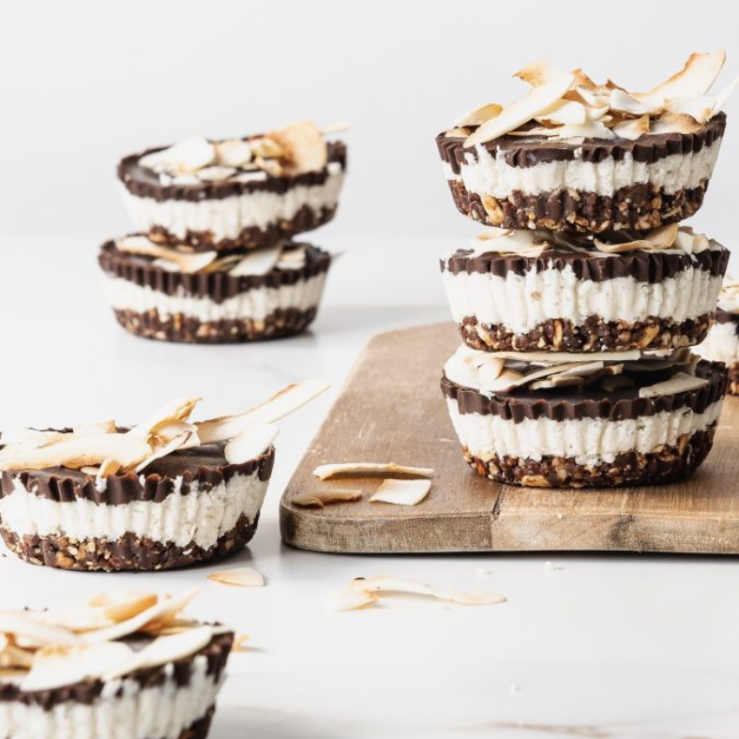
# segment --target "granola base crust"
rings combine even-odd
[[[508,456],[482,460],[463,447],[463,453],[468,464],[480,475],[502,484],[532,487],[564,487],[568,488],[611,487],[662,484],[685,478],[703,463],[711,449],[717,425],[713,424],[705,429],[681,436],[676,446],[666,446],[646,454],[631,452],[619,454],[612,463],[604,463],[593,467],[579,464],[572,458],[548,456],[538,460]]]
[[[646,320],[633,323],[621,321],[605,321],[598,316],[592,316],[580,325],[566,319],[550,319],[526,334],[517,334],[501,324],[480,324],[474,316],[465,317],[459,327],[463,342],[472,349],[487,351],[510,351],[594,352],[619,350],[676,348],[694,346],[705,339],[711,324],[711,314],[705,314],[678,324],[670,318],[650,317]]]
[[[211,322],[202,322],[196,318],[179,313],[170,315],[164,320],[156,310],[150,310],[143,314],[129,310],[114,310],[116,318],[121,326],[130,333],[148,339],[184,343],[201,343],[208,344],[249,342],[283,338],[303,333],[314,320],[317,314],[317,307],[306,311],[295,309],[277,310],[262,321],[248,318],[238,320],[234,319]]]
[[[739,362],[733,362],[728,367],[728,377],[729,379],[727,387],[727,393],[733,395],[739,395]]]
[[[271,223],[264,229],[254,226],[244,228],[236,238],[216,239],[211,231],[187,231],[184,240],[161,226],[153,226],[149,231],[149,237],[155,242],[169,246],[176,246],[185,243],[195,251],[201,252],[214,250],[223,253],[230,252],[245,248],[249,249],[269,246],[307,231],[313,230],[331,221],[336,213],[337,207],[315,209],[304,204],[291,219]]]
[[[705,179],[697,188],[679,190],[671,195],[648,183],[631,185],[617,190],[613,196],[600,196],[593,192],[560,190],[534,195],[514,191],[505,199],[469,192],[461,180],[448,181],[455,204],[460,212],[483,224],[510,229],[529,229],[564,230],[595,233],[611,230],[628,229],[650,229],[689,218],[701,208],[709,180]]]
[[[259,513],[251,523],[243,514],[233,529],[220,537],[214,547],[204,549],[193,544],[182,546],[139,537],[129,532],[119,539],[111,540],[96,538],[82,541],[64,536],[19,535],[0,524],[0,533],[6,546],[23,560],[32,564],[48,566],[66,570],[115,572],[122,571],[153,571],[180,568],[200,563],[220,561],[242,550],[255,534],[259,518]]]

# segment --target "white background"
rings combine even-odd
[[[547,556],[373,557],[326,556],[289,551],[280,544],[276,513],[280,494],[366,338],[380,330],[446,318],[435,258],[476,232],[454,209],[441,174],[433,137],[460,111],[489,99],[505,103],[523,91],[508,75],[535,58],[547,57],[565,67],[583,66],[596,80],[611,77],[628,87],[647,88],[678,69],[691,51],[725,47],[729,53],[725,82],[739,72],[739,4],[732,2],[497,2],[354,2],[96,1],[25,2],[0,6],[0,318],[2,329],[0,426],[52,425],[110,417],[129,423],[176,395],[204,394],[204,416],[240,410],[290,381],[319,375],[336,381],[331,394],[285,424],[278,445],[278,461],[260,526],[250,550],[239,558],[268,575],[268,587],[248,592],[205,583],[206,569],[123,577],[56,572],[0,557],[0,607],[68,602],[104,587],[175,590],[198,584],[206,588],[192,612],[224,620],[252,634],[256,650],[234,658],[213,733],[214,739],[390,737],[572,737],[657,739],[737,737],[739,723],[739,564],[730,558],[556,556],[562,570],[545,570]],[[293,340],[253,346],[188,347],[144,342],[118,330],[102,298],[95,260],[97,244],[128,229],[113,177],[116,161],[129,152],[192,135],[227,136],[261,130],[303,117],[323,123],[350,121],[350,175],[336,221],[315,234],[316,241],[347,252],[332,272],[325,306],[311,334]],[[328,614],[324,605],[327,592],[357,575],[400,574],[452,588],[490,588],[508,597],[506,605],[476,609],[403,602],[364,613]],[[739,137],[731,124],[707,199],[694,223],[721,241],[739,233],[734,179]],[[728,108],[739,114],[739,97]]]

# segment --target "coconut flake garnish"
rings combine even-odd
[[[252,568],[246,567],[242,567],[208,574],[207,579],[221,584],[238,587],[261,587],[265,585],[265,580],[263,575]]]
[[[380,475],[385,476],[396,476],[428,478],[433,477],[434,469],[399,465],[395,463],[357,462],[349,462],[347,463],[326,464],[315,467],[313,474],[321,480],[326,480],[350,477],[363,477]]]
[[[446,135],[466,136],[464,146],[471,147],[486,143],[505,135],[542,136],[578,143],[588,139],[612,139],[617,137],[632,140],[651,133],[694,133],[724,108],[729,97],[739,84],[739,78],[715,95],[708,94],[722,69],[725,59],[725,51],[692,54],[682,70],[646,93],[630,92],[609,80],[605,85],[598,85],[579,69],[568,73],[546,62],[535,62],[514,75],[531,86],[527,96],[506,106],[489,103],[474,109],[454,121],[458,131]],[[532,121],[547,123],[545,127],[529,128]],[[466,135],[465,126],[477,129]],[[638,119],[639,125],[630,125]]]
[[[384,503],[406,506],[413,506],[422,502],[428,495],[431,488],[431,484],[430,480],[404,480],[390,479],[383,482],[375,493],[369,499],[370,502]]]

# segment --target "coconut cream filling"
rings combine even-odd
[[[178,314],[197,319],[203,323],[225,320],[264,320],[279,310],[295,309],[305,311],[316,308],[320,302],[326,279],[326,271],[307,279],[301,279],[291,285],[253,288],[218,303],[207,297],[194,297],[180,288],[174,296],[116,277],[105,277],[105,291],[111,306],[116,310],[127,310],[140,314],[156,311],[162,319]]]
[[[737,335],[737,324],[733,322],[727,323],[714,323],[711,328],[705,340],[695,348],[695,352],[704,358],[713,361],[723,362],[729,365],[739,361],[739,335]]]
[[[447,162],[443,164],[447,180],[462,181],[469,192],[505,199],[514,191],[535,195],[560,190],[572,190],[595,193],[602,196],[612,196],[619,189],[640,183],[647,183],[671,195],[683,189],[697,188],[711,176],[718,155],[721,142],[720,138],[708,146],[704,146],[700,151],[686,154],[671,154],[652,163],[636,162],[630,152],[618,160],[608,157],[597,163],[581,161],[582,150],[577,148],[575,160],[547,162],[527,167],[515,167],[506,163],[504,153],[491,153],[482,145],[476,146],[476,156],[469,152],[458,176]]]
[[[443,282],[454,320],[458,323],[469,317],[475,317],[480,324],[503,325],[516,334],[528,333],[542,323],[552,319],[567,319],[577,326],[593,315],[608,321],[639,322],[651,317],[669,318],[678,323],[713,312],[723,279],[700,269],[690,268],[658,283],[641,282],[631,277],[619,277],[599,282],[579,279],[569,264],[564,269],[549,268],[538,272],[533,270],[522,275],[509,272],[505,277],[487,273],[443,272]]]
[[[135,680],[123,678],[106,681],[99,696],[87,705],[72,699],[59,703],[48,709],[38,704],[27,704],[20,701],[0,701],[0,736],[16,739],[60,739],[67,737],[82,739],[178,739],[182,732],[204,716],[214,704],[224,679],[207,674],[207,658],[201,655],[195,657],[192,663],[190,679],[187,685],[178,685],[172,663],[164,666],[165,678],[160,684],[144,687]]]
[[[261,508],[269,481],[261,481],[256,470],[250,475],[239,475],[206,491],[200,491],[198,482],[193,482],[187,495],[181,493],[182,477],[175,478],[173,491],[161,502],[135,501],[119,505],[101,504],[82,498],[67,502],[54,501],[27,491],[18,477],[13,480],[13,492],[0,498],[0,522],[4,528],[18,535],[64,536],[80,540],[99,538],[116,541],[126,534],[183,547],[192,544],[205,550],[215,546],[219,538],[233,529],[242,515],[252,523]]]
[[[661,412],[654,415],[616,421],[605,419],[579,419],[556,421],[547,418],[525,419],[519,423],[490,414],[460,413],[456,401],[448,399],[447,403],[452,422],[462,445],[474,456],[486,461],[496,457],[512,456],[539,461],[546,456],[562,457],[574,460],[579,465],[594,466],[613,463],[619,453],[634,452],[649,454],[664,445],[675,446],[681,436],[693,434],[706,428],[718,420],[722,401],[711,404],[703,413],[696,413],[688,408]]]
[[[173,199],[158,201],[153,198],[134,196],[122,185],[124,201],[130,217],[138,230],[147,231],[155,226],[163,228],[170,234],[184,241],[189,232],[209,232],[215,241],[238,238],[244,229],[255,228],[266,230],[269,226],[293,219],[302,208],[307,207],[318,213],[324,209],[332,209],[336,206],[345,174],[338,163],[330,163],[327,180],[321,185],[300,185],[288,188],[284,193],[256,191],[219,199],[209,199],[196,202]]]

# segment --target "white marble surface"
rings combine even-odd
[[[330,556],[293,551],[280,544],[276,512],[280,494],[366,339],[376,331],[446,318],[434,258],[443,244],[383,244],[382,254],[402,253],[393,274],[373,260],[377,244],[355,242],[337,266],[322,314],[309,336],[251,347],[186,347],[151,343],[130,337],[117,328],[103,301],[95,275],[94,242],[74,239],[5,239],[0,259],[3,342],[0,426],[67,423],[116,415],[121,421],[132,421],[176,394],[202,393],[204,413],[218,414],[245,407],[295,378],[328,377],[336,383],[330,395],[284,423],[278,446],[278,462],[260,527],[249,550],[227,565],[249,563],[267,576],[268,586],[257,590],[229,588],[205,581],[208,569],[137,575],[67,573],[25,565],[11,556],[0,558],[0,607],[70,602],[103,588],[117,587],[176,591],[200,584],[204,590],[191,611],[202,618],[218,618],[252,635],[253,651],[234,655],[212,733],[213,739],[315,739],[517,737],[532,739],[559,737],[672,739],[735,737],[739,735],[739,562],[732,559],[640,556]],[[402,575],[457,589],[488,588],[508,597],[504,605],[477,608],[401,600],[365,612],[331,613],[326,609],[326,594],[357,575]],[[415,275],[411,256],[425,265]],[[562,569],[544,568],[550,558]]]

